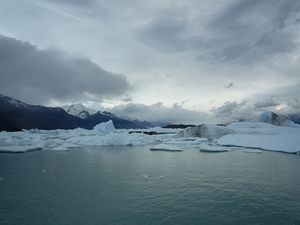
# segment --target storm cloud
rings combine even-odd
[[[0,35],[0,87],[1,93],[10,96],[20,99],[28,103],[35,104],[43,104],[50,100],[74,100],[85,96],[92,95],[99,99],[122,95],[131,88],[127,81],[125,76],[108,72],[89,60],[84,58],[74,58],[64,56],[63,52],[56,50],[41,50],[27,42],[22,42],[18,40]]]

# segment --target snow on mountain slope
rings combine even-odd
[[[61,106],[62,110],[63,109],[68,113],[72,115],[76,116],[80,118],[85,119],[88,115],[92,115],[98,112],[96,109],[91,109],[84,106],[83,104],[79,103],[77,104],[76,104]]]

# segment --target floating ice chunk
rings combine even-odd
[[[107,121],[109,122],[101,123],[99,124],[94,127],[93,130],[101,133],[110,133],[115,131],[115,128],[113,124],[112,120]]]
[[[153,150],[151,151],[155,150],[170,151],[182,151],[182,148],[179,147],[166,144],[160,144],[156,145],[150,148],[150,150]]]
[[[300,125],[296,124],[292,121],[283,116],[277,114],[270,111],[266,111],[262,113],[259,119],[259,122],[263,122],[271,124],[278,126],[295,127],[300,127]]]
[[[194,137],[196,138],[174,138],[168,141],[164,142],[164,144],[167,144],[176,146],[184,149],[189,148],[197,148],[199,145],[200,144],[208,140],[207,138],[200,138]]]
[[[200,145],[200,151],[207,152],[225,152],[232,151],[232,149],[227,147],[219,146],[210,146],[205,143],[204,143]]]
[[[42,172],[46,172],[45,168]]]
[[[70,143],[65,143],[62,145],[61,146],[69,149],[76,148],[82,148],[82,146]]]
[[[235,134],[227,135],[220,138],[217,142],[218,144],[228,146],[235,146],[253,148],[257,148],[265,150],[275,151],[279,151],[289,153],[297,153],[300,149],[300,142],[299,133],[297,132],[298,128],[289,128],[295,130],[295,134],[291,135],[282,134],[272,135],[253,135]]]
[[[234,130],[228,127],[222,126],[217,126],[209,124],[202,124],[202,125],[186,128],[185,130],[178,132],[177,132],[176,136],[179,137],[196,137],[212,139],[214,138],[218,138],[224,135],[236,133]]]
[[[52,139],[48,140],[45,138],[47,141],[44,142],[44,146],[49,146],[54,144],[56,142]]]
[[[166,177],[163,175],[159,177],[162,179],[164,179]]]
[[[41,147],[31,146],[0,146],[0,152],[5,153],[23,153],[27,152],[36,151],[42,150],[42,148]]]
[[[148,176],[146,175],[144,175],[144,179],[147,180],[148,178]]]
[[[255,150],[247,149],[249,150],[244,150],[245,153],[262,153],[262,151],[260,150]]]
[[[59,151],[69,151],[69,149],[63,146],[57,146],[59,147],[52,148],[52,150]]]

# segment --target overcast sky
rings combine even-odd
[[[257,118],[262,111],[270,110],[284,114],[300,112],[300,0],[294,0],[162,0],[143,1],[134,0],[0,0],[0,93],[19,99],[27,103],[54,106],[81,102],[88,107],[110,111],[120,116],[124,115],[151,121],[155,120],[177,123],[206,123],[227,122],[232,120]]]

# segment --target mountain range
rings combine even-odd
[[[178,125],[166,123],[151,123],[147,121],[142,121],[134,118],[126,117],[118,117],[114,114],[106,111],[101,112],[94,109],[90,109],[81,104],[76,104],[59,107],[48,107],[37,105],[30,105],[22,102],[22,101],[6,96],[0,94],[0,131],[20,131],[23,129],[41,129],[45,130],[62,129],[73,129],[77,128],[92,129],[95,125],[112,120],[116,129],[142,129],[157,126],[172,128],[182,128],[188,126],[194,126],[192,125]],[[286,115],[286,117],[296,123],[300,124],[300,115]]]
[[[140,129],[154,126],[150,122],[135,120],[131,121],[126,119],[120,118],[113,114],[105,111],[103,112],[87,108],[81,104],[77,104],[63,107],[64,108],[56,107],[48,107],[37,105],[30,105],[22,102],[22,101],[6,96],[0,94],[0,131],[19,131],[23,129],[42,129],[46,130],[55,129],[72,129],[79,128],[92,129],[95,125],[112,120],[116,129]]]

